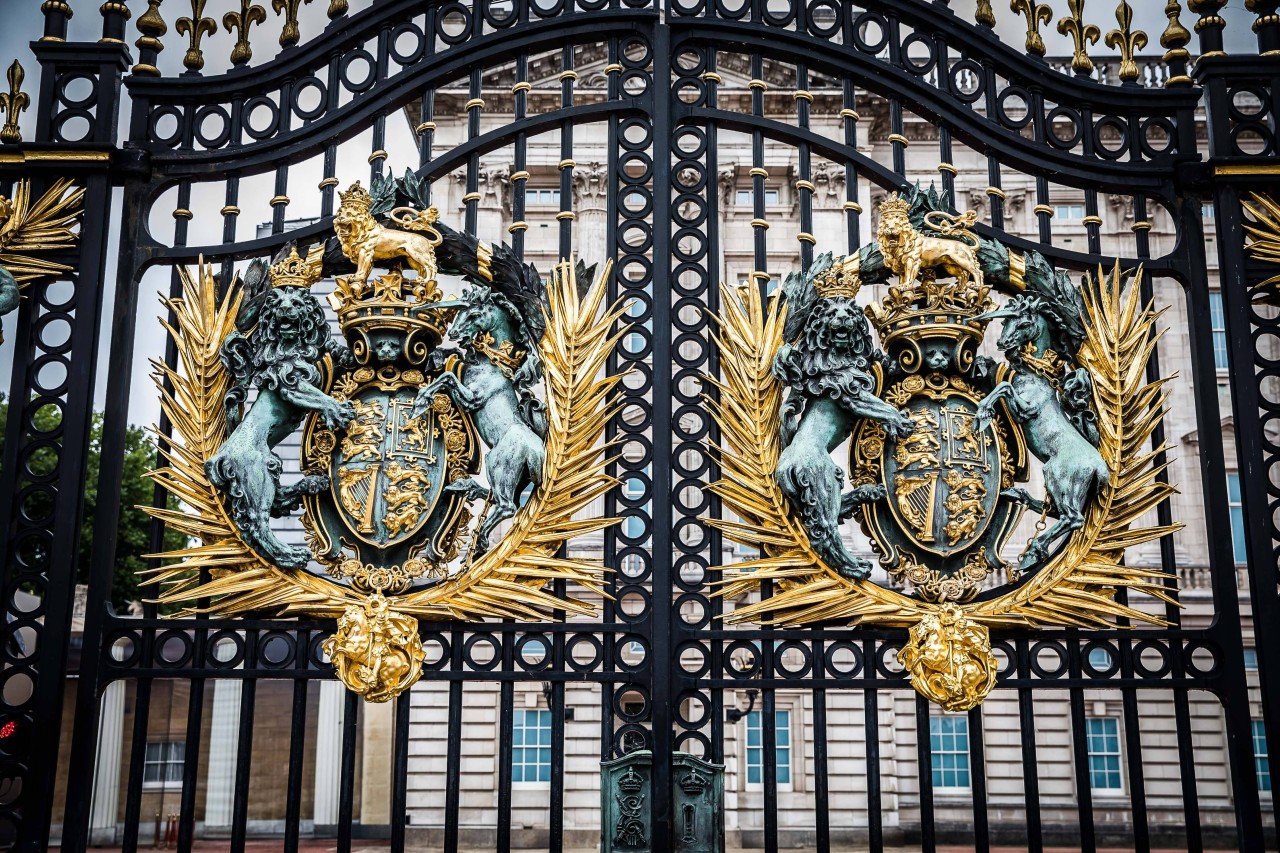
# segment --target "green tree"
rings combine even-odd
[[[154,467],[156,460],[155,447],[144,429],[129,425],[126,434],[115,564],[112,582],[112,603],[119,612],[141,597],[139,571],[147,566],[143,555],[150,551],[152,519],[138,507],[151,504],[154,498],[154,485],[143,475]],[[103,417],[101,412],[95,412],[92,419],[85,489],[85,502],[77,554],[76,579],[80,584],[87,582],[94,549],[92,534],[98,493]],[[56,428],[60,415],[53,407],[41,407],[33,419],[36,430],[47,431]],[[30,464],[35,471],[52,470],[57,458],[50,450],[34,452]],[[165,550],[185,546],[185,537],[166,529],[164,540]],[[4,433],[3,424],[7,423],[9,404],[0,394],[0,455],[3,454]]]

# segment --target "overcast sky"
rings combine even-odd
[[[132,374],[130,421],[148,424],[156,419],[158,404],[148,378],[147,358],[162,351],[164,341],[157,324],[150,320],[160,309],[153,295],[167,288],[168,272],[156,270],[144,277],[139,331]],[[35,98],[40,73],[29,43],[40,36],[43,26],[39,0],[0,0],[0,70],[17,57],[28,73],[23,88]],[[161,8],[169,27],[159,65],[166,75],[181,73],[185,39],[174,31],[177,18],[190,12],[189,2],[170,0]],[[1249,27],[1253,16],[1244,9],[1244,0],[1231,0],[1223,14],[1227,21],[1227,52],[1254,53],[1256,43]],[[1135,26],[1149,33],[1146,55],[1162,53],[1157,40],[1166,23],[1162,0],[1130,0],[1135,10]],[[70,0],[76,13],[71,22],[70,40],[98,41],[101,21],[97,0]],[[268,61],[277,53],[279,24],[268,0],[257,0],[267,10],[268,24],[252,28],[253,63]],[[224,29],[204,40],[207,74],[218,74],[229,66],[228,56],[234,37]],[[387,147],[392,165],[416,158],[412,136],[405,122],[389,121]],[[1009,44],[1021,45],[1025,30],[1021,18],[1008,11],[1007,0],[995,0],[999,36]],[[304,41],[328,25],[325,0],[315,0],[301,9],[300,20]],[[252,202],[268,200],[273,193],[270,178],[242,183],[242,204],[246,210],[268,209]],[[1089,17],[1105,31],[1113,26],[1114,0],[1093,0],[1085,7]],[[1048,26],[1043,32],[1049,55],[1069,55],[1072,42]],[[151,221],[158,238],[165,239],[164,231],[173,227],[167,215],[174,205],[162,199]],[[197,190],[191,206],[197,213],[222,207],[221,188],[217,196]],[[303,193],[289,209],[290,217],[315,215],[307,206],[318,206],[319,193]],[[368,175],[365,162],[344,162],[340,157],[339,177],[344,183]],[[97,389],[99,406],[105,394],[109,324],[105,322],[101,338],[103,357]],[[224,13],[239,4],[238,0],[209,0],[204,14],[220,22]],[[305,167],[290,171],[293,186],[314,186],[321,174]],[[215,242],[221,231],[210,232],[193,222],[191,244]],[[129,24],[130,42],[136,37],[135,21],[147,8],[146,0],[127,0],[134,17]],[[0,375],[7,375],[12,358],[12,333],[0,350]],[[953,0],[952,6],[962,18],[972,16],[975,0]],[[34,125],[34,108],[22,114],[23,137],[30,139]],[[252,237],[256,223],[247,215],[240,217],[241,239]],[[367,7],[373,0],[351,0],[352,13]],[[104,294],[104,310],[109,312],[113,294]],[[1195,17],[1184,11],[1182,21],[1189,28]],[[1090,52],[1101,55],[1111,52],[1100,44]],[[127,127],[127,103],[119,127]],[[113,215],[111,223],[85,223],[110,227],[119,219]],[[4,319],[5,328],[12,329],[13,316]],[[355,144],[369,150],[368,142],[357,140]],[[1064,7],[1062,0],[1055,0],[1054,7]],[[107,281],[114,284],[114,268]]]

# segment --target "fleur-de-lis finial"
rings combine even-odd
[[[348,0],[330,0],[327,14],[330,19],[335,19],[348,12]]]
[[[15,144],[22,141],[19,120],[20,113],[30,105],[30,97],[20,89],[25,75],[25,71],[19,61],[15,60],[9,68],[6,75],[9,85],[8,94],[0,94],[0,108],[6,112],[6,121],[0,131],[0,143]]]
[[[1010,5],[1011,10],[1026,17],[1027,21],[1026,51],[1037,56],[1044,56],[1046,50],[1044,42],[1039,30],[1041,26],[1049,23],[1052,18],[1052,10],[1049,5],[1035,2],[1035,0],[1011,0]]]
[[[1094,64],[1087,51],[1088,45],[1097,43],[1101,35],[1100,28],[1094,24],[1083,22],[1084,0],[1067,0],[1067,6],[1071,15],[1058,20],[1057,31],[1063,35],[1071,35],[1074,45],[1072,68],[1077,74],[1086,75],[1093,73]]]
[[[1136,81],[1139,75],[1139,70],[1134,58],[1136,51],[1146,46],[1148,40],[1145,31],[1132,29],[1133,11],[1127,0],[1121,0],[1116,10],[1116,18],[1120,28],[1107,32],[1105,39],[1106,46],[1119,51],[1121,59],[1119,74],[1120,80],[1126,83]]]
[[[184,65],[192,71],[198,71],[204,67],[203,51],[200,45],[202,38],[207,35],[211,36],[217,32],[217,25],[215,19],[203,16],[206,0],[191,0],[191,17],[180,17],[175,23],[175,31],[181,35],[186,34],[189,40],[189,45],[183,59]]]
[[[989,0],[977,0],[977,4],[975,12],[975,20],[980,24],[990,27],[994,27],[996,22],[994,11]]]
[[[265,9],[249,0],[240,0],[241,12],[227,12],[223,18],[223,24],[228,32],[236,32],[237,39],[230,56],[233,65],[241,65],[248,62],[252,56],[252,51],[248,37],[249,31],[253,24],[263,24],[267,19]]]
[[[284,13],[285,19],[284,27],[279,39],[280,46],[290,46],[298,43],[300,39],[300,32],[298,14],[299,7],[305,3],[309,4],[312,0],[272,0],[272,10],[278,14]]]

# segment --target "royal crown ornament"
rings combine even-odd
[[[606,594],[599,560],[560,556],[568,539],[608,527],[615,519],[581,516],[616,483],[602,461],[617,375],[605,375],[624,307],[605,303],[610,266],[598,274],[572,261],[558,263],[546,278],[505,246],[493,247],[438,222],[438,213],[419,196],[423,183],[411,173],[400,181],[379,180],[369,193],[357,184],[343,194],[333,225],[339,245],[355,272],[337,275],[328,301],[344,339],[333,336],[330,315],[310,290],[324,275],[323,242],[304,254],[289,246],[271,265],[255,260],[240,280],[221,289],[208,266],[182,273],[183,295],[166,303],[176,319],[169,327],[181,354],[177,367],[157,366],[162,408],[174,426],[172,462],[151,474],[185,509],[152,511],[197,544],[163,556],[155,574],[164,602],[194,606],[203,599],[214,614],[277,613],[335,618],[337,631],[324,645],[342,682],[369,701],[387,701],[417,681],[423,660],[417,620],[551,619],[560,614],[591,616]],[[301,430],[301,478],[282,482],[281,442]],[[273,519],[300,512],[305,543],[284,542]],[[470,285],[458,299],[444,299],[438,279],[442,273],[460,277]]]
[[[997,682],[988,629],[1009,626],[1111,627],[1161,619],[1117,599],[1125,588],[1170,601],[1176,579],[1157,569],[1126,564],[1125,549],[1172,533],[1179,525],[1143,526],[1139,519],[1175,489],[1158,478],[1157,452],[1134,459],[1134,447],[1145,446],[1164,410],[1163,380],[1148,381],[1146,369],[1157,335],[1155,310],[1142,303],[1137,273],[1095,270],[1078,284],[1036,252],[1023,252],[978,235],[975,215],[951,213],[947,196],[918,188],[884,202],[875,240],[844,259],[820,254],[808,269],[791,274],[767,306],[757,288],[725,289],[717,342],[722,352],[719,403],[714,410],[732,475],[710,485],[735,521],[708,520],[731,539],[758,550],[761,557],[728,567],[721,595],[739,602],[726,619],[783,625],[848,624],[910,628],[900,658],[918,692],[950,711],[977,706]],[[979,354],[989,323],[1004,320],[996,343],[1004,363]],[[870,283],[888,287],[863,314],[851,296]],[[855,521],[870,544],[870,554],[855,550],[841,525]],[[1033,535],[1019,542],[1013,534],[1024,515],[1035,520]],[[1043,493],[1028,489],[1036,464],[1042,472]],[[830,455],[840,446],[848,447],[847,468]],[[773,593],[765,599],[749,599],[767,580]]]
[[[268,273],[272,287],[295,287],[309,289],[322,278],[324,244],[321,242],[310,248],[305,258],[299,255],[295,244],[290,246],[290,252],[287,257],[271,266]]]

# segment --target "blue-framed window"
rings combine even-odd
[[[1225,370],[1229,369],[1228,344],[1225,323],[1223,301],[1221,291],[1211,291],[1209,295],[1210,315],[1215,367],[1219,370]]]
[[[1272,791],[1272,786],[1264,723],[1262,719],[1251,720],[1251,726],[1256,778],[1259,791],[1268,792]]]
[[[1234,560],[1238,564],[1246,563],[1245,532],[1245,526],[1242,502],[1240,477],[1238,473],[1227,473],[1228,504],[1231,527]]]
[[[762,711],[752,711],[745,716],[746,732],[745,767],[746,781],[748,785],[760,785],[763,781],[764,753],[764,737]],[[791,710],[775,710],[776,776],[778,786],[791,785]]]
[[[1257,652],[1256,648],[1248,647],[1243,649],[1244,663],[1244,667],[1246,671],[1257,671],[1259,667]]]
[[[1086,740],[1090,786],[1093,791],[1115,792],[1123,790],[1121,767],[1121,749],[1118,717],[1093,717],[1086,719]]]
[[[551,778],[552,724],[550,710],[528,709],[513,709],[512,782],[547,783]]]
[[[930,739],[932,778],[933,787],[940,790],[951,789],[967,790],[971,787],[968,718],[963,716],[930,717]]]
[[[1096,670],[1103,671],[1109,670],[1112,665],[1112,654],[1108,649],[1101,647],[1095,647],[1089,650],[1088,657],[1089,665]]]

